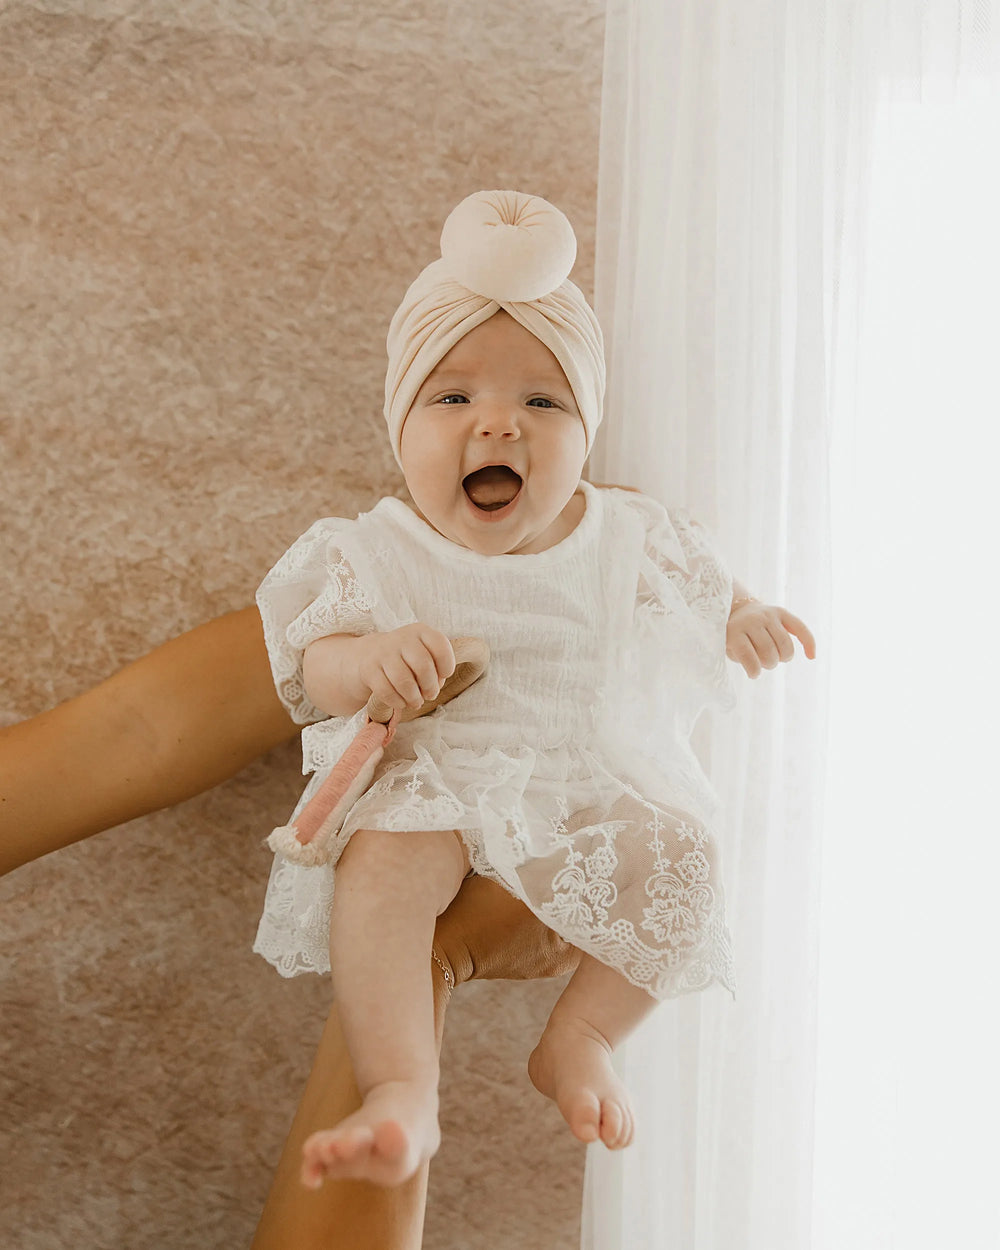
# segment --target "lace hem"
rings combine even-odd
[[[426,751],[417,747],[417,759],[394,763],[357,802],[339,835],[329,864],[317,869],[276,861],[255,948],[285,976],[328,971],[329,911],[333,901],[336,862],[350,838],[360,827],[405,833],[415,829],[458,829],[469,850],[473,871],[500,884],[523,902],[548,926],[658,999],[698,991],[716,982],[734,991],[733,963],[715,843],[705,823],[688,810],[645,799],[633,787],[611,776],[594,757],[575,756],[564,776],[538,787],[533,751],[514,758],[496,750],[474,760],[471,752],[446,752],[444,774]]]

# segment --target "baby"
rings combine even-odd
[[[358,729],[372,693],[400,711],[434,699],[456,666],[450,638],[472,635],[490,644],[490,665],[481,680],[431,715],[399,724],[370,787],[349,811],[323,867],[303,867],[276,856],[256,946],[284,975],[329,969],[362,1103],[358,1111],[305,1142],[302,1181],[317,1187],[325,1176],[401,1184],[439,1147],[438,1072],[432,1001],[434,924],[472,871],[496,880],[583,954],[527,1064],[531,1081],[560,1108],[577,1139],[621,1149],[634,1138],[633,1106],[610,1061],[613,1050],[662,999],[734,980],[711,820],[718,803],[688,743],[693,722],[707,705],[732,705],[726,648],[752,672],[793,655],[789,629],[813,648],[810,631],[790,613],[749,601],[734,610],[732,580],[706,534],[683,510],[668,510],[638,492],[594,488],[581,477],[601,415],[605,368],[600,327],[582,294],[568,278],[577,246],[568,220],[544,199],[498,190],[472,195],[451,212],[442,234],[442,255],[411,286],[389,326],[385,416],[415,509],[391,497],[355,520],[319,520],[278,562],[257,593],[278,692],[304,730],[305,767],[314,774],[296,811],[305,805]]]

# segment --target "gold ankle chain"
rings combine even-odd
[[[451,970],[443,962],[439,957],[434,949],[432,948],[431,954],[434,961],[443,972],[445,983],[449,991],[453,990],[455,986],[454,976]]]

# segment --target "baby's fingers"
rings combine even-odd
[[[382,665],[382,669],[391,685],[407,706],[415,710],[437,694],[437,676],[429,658],[417,647],[408,647],[398,655],[391,656]]]
[[[456,660],[451,641],[446,635],[439,631],[428,627],[420,633],[420,638],[431,657],[434,664],[437,677],[440,685],[455,672]]]
[[[782,658],[780,637],[784,636],[787,646],[792,646],[791,641],[783,631],[776,629],[770,630],[762,623],[747,631],[754,650],[762,667],[769,670],[776,668]]]
[[[742,665],[748,676],[754,679],[760,675],[762,669],[752,642],[747,635],[741,633],[727,644],[727,654],[730,659]]]
[[[391,707],[400,710],[406,706],[415,710],[420,708],[426,700],[417,676],[404,656],[400,654],[389,658],[382,663],[382,669],[385,685],[380,688],[373,687],[373,692]]]
[[[420,633],[408,639],[402,650],[402,654],[418,682],[424,701],[429,701],[437,698],[447,678],[454,673],[456,665],[454,653],[450,640],[438,631],[425,626]]]
[[[769,639],[773,641],[776,652],[776,658],[765,667],[771,668],[776,667],[777,662],[788,662],[794,658],[795,649],[792,637],[780,623],[772,622],[767,629]]]
[[[801,642],[805,655],[812,660],[816,658],[816,644],[814,636],[805,623],[782,607],[779,611],[779,616],[782,624],[789,633],[795,635]],[[792,653],[794,653],[794,647],[792,643]],[[787,658],[792,658],[790,654]]]

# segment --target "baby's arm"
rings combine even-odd
[[[307,694],[316,707],[334,716],[351,716],[367,703],[372,694],[393,709],[419,709],[424,703],[437,697],[445,680],[455,671],[456,663],[450,640],[438,630],[419,622],[390,631],[363,635],[335,634],[318,639],[306,647],[303,662],[303,681]]]

